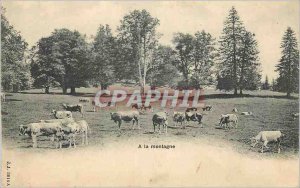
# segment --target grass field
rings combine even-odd
[[[97,112],[92,112],[92,104],[84,104],[84,118],[78,113],[72,113],[76,120],[85,119],[90,125],[92,132],[89,136],[90,145],[84,147],[102,147],[113,142],[122,142],[122,140],[129,140],[133,141],[142,139],[145,142],[159,144],[168,142],[171,140],[186,142],[193,142],[193,140],[200,140],[209,144],[222,146],[222,143],[230,143],[238,152],[245,153],[258,153],[258,148],[250,148],[250,138],[256,135],[260,130],[275,130],[279,129],[287,135],[282,144],[282,152],[279,156],[293,156],[298,154],[299,143],[298,128],[298,119],[294,120],[290,114],[298,112],[298,99],[287,99],[283,98],[284,94],[268,91],[259,91],[248,93],[247,97],[243,97],[233,98],[229,97],[223,98],[218,98],[219,95],[224,97],[224,93],[209,90],[204,92],[207,97],[204,102],[213,106],[213,110],[205,114],[203,121],[204,128],[200,128],[196,123],[189,126],[185,129],[176,128],[172,127],[173,123],[171,117],[169,120],[170,127],[167,135],[163,134],[153,134],[153,127],[151,121],[153,113],[149,112],[141,117],[140,121],[141,129],[130,130],[130,124],[124,123],[119,131],[116,124],[110,120],[110,110],[115,111],[115,109],[101,110]],[[7,101],[2,104],[2,126],[3,144],[8,149],[33,150],[31,141],[27,136],[18,136],[18,125],[36,122],[42,119],[53,119],[50,113],[52,109],[62,109],[61,103],[67,103],[74,104],[78,103],[78,98],[82,95],[91,96],[98,90],[94,88],[81,88],[76,91],[80,93],[78,96],[62,95],[60,90],[54,90],[52,94],[44,95],[40,89],[25,91],[21,93],[7,94]],[[229,113],[236,107],[239,111],[252,111],[254,116],[239,116],[238,128],[229,130],[214,129],[219,120],[220,114]],[[38,139],[38,151],[46,151],[51,148],[55,149],[47,137]],[[272,152],[266,152],[265,156],[272,156]],[[155,107],[154,112],[163,110]],[[80,137],[76,140],[80,143]]]

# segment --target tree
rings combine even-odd
[[[237,74],[239,78],[238,86],[240,90],[240,94],[242,95],[242,93],[243,89],[254,90],[258,89],[259,88],[261,84],[260,80],[261,80],[259,57],[258,56],[259,52],[257,48],[257,42],[254,38],[254,34],[245,30],[242,35],[240,49],[239,47],[237,55],[238,59],[238,72]]]
[[[218,76],[222,78],[231,79],[232,86],[234,90],[234,93],[236,96],[237,92],[239,83],[238,70],[238,59],[239,61],[238,53],[243,36],[244,30],[245,30],[242,22],[240,19],[236,10],[234,7],[232,7],[226,20],[225,19],[222,35],[219,42],[220,44],[219,53],[220,55],[219,72]]]
[[[194,41],[193,60],[193,67],[192,71],[193,71],[191,78],[192,84],[196,89],[198,89],[203,85],[208,85],[212,84],[214,80],[213,75],[213,68],[216,55],[217,55],[215,51],[215,39],[210,35],[212,34],[206,33],[204,30],[200,32],[196,32]]]
[[[173,63],[182,74],[184,79],[185,86],[188,87],[189,85],[189,78],[192,72],[193,61],[194,49],[194,42],[195,40],[193,36],[189,34],[179,33],[177,33],[174,37],[173,42],[175,46],[176,55],[177,57],[175,62]]]
[[[101,89],[105,89],[115,81],[114,67],[114,63],[116,58],[115,39],[112,35],[109,25],[100,25],[96,37],[94,38],[93,47],[93,79],[101,84]]]
[[[224,23],[223,33],[220,39],[219,58],[220,62],[218,65],[219,72],[218,73],[218,81],[223,82],[217,85],[217,89],[222,89],[229,90],[234,89],[234,93],[236,96],[238,88],[240,91],[241,96],[244,89],[250,90],[254,90],[259,87],[261,78],[261,73],[259,59],[258,55],[259,53],[257,45],[257,41],[255,39],[255,34],[248,31],[244,28],[243,24],[240,19],[237,12],[233,6],[227,18]],[[225,85],[227,82],[228,86]]]
[[[28,44],[24,40],[19,32],[15,30],[13,26],[9,24],[8,20],[5,16],[5,9],[1,7],[1,83],[4,90],[9,91],[18,92],[19,90],[28,89],[31,85],[32,81],[30,73],[28,64],[25,63],[26,56],[25,56]]]
[[[139,11],[140,10],[135,10],[126,15],[125,15],[121,21],[121,24],[118,28],[118,32],[119,44],[121,47],[120,49],[127,53],[124,60],[119,62],[120,64],[124,64],[131,69],[125,76],[131,78],[134,76],[138,80],[141,87],[142,93],[144,93],[144,88],[146,84],[147,73],[152,62],[152,58],[153,52],[157,45],[159,36],[157,33],[156,29],[159,24],[159,20],[151,16],[150,13],[145,10]]]
[[[277,80],[278,86],[279,91],[282,91],[287,93],[287,97],[290,97],[291,93],[294,92],[298,92],[299,86],[299,53],[297,40],[295,36],[295,32],[289,27],[288,27],[282,39],[281,45],[282,53],[281,51],[282,56],[279,62],[280,63],[276,65],[276,71],[280,72],[279,73],[279,76]]]
[[[43,85],[46,89],[53,85],[57,83],[61,86],[64,94],[67,92],[67,88],[71,88],[71,94],[76,94],[75,87],[85,86],[85,82],[91,75],[91,70],[89,54],[91,54],[90,50],[85,40],[85,37],[81,35],[78,31],[71,31],[67,29],[56,29],[51,35],[51,36],[43,38],[38,41],[35,60],[33,60],[31,67],[32,74],[37,81],[36,84],[39,85]]]
[[[171,86],[176,86],[176,83],[180,80],[180,76],[177,69],[173,64],[173,63],[175,59],[175,53],[171,47],[165,46],[160,45],[157,49],[154,50],[153,57],[153,62],[150,67],[148,72],[148,76],[147,77],[151,86],[162,86],[166,85]]]
[[[265,90],[269,90],[270,89],[270,85],[268,80],[268,76],[266,75],[264,84],[262,85],[262,89]]]
[[[277,86],[277,84],[274,78],[272,80],[271,90],[273,91],[277,91],[276,84]]]

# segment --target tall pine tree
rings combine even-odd
[[[288,27],[282,39],[281,46],[282,52],[282,56],[276,70],[277,71],[279,72],[279,78],[277,79],[278,87],[279,91],[285,92],[287,93],[287,97],[290,97],[291,93],[294,92],[298,92],[299,86],[299,53],[297,40],[295,34],[295,32],[289,27]]]
[[[227,78],[231,83],[230,85],[233,87],[235,96],[237,94],[238,86],[238,53],[243,36],[244,28],[243,24],[235,8],[233,7],[232,7],[227,18],[224,23],[224,26],[222,35],[219,42],[220,44],[219,52],[220,56],[219,73],[219,78]]]

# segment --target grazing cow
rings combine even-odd
[[[80,99],[79,97],[79,102],[84,102],[82,103],[86,102],[89,103],[90,102],[90,98],[85,97],[81,97]]]
[[[6,97],[5,93],[1,92],[1,101],[4,102],[6,101]]]
[[[253,115],[253,113],[251,112],[241,112],[241,115],[250,116],[248,115]]]
[[[57,119],[72,118],[72,114],[71,111],[60,111],[52,110],[52,113],[56,119]]]
[[[133,103],[132,108],[135,108],[137,110],[141,109],[142,110],[147,110],[148,109],[153,111],[152,108],[153,107],[149,104],[150,105],[146,106],[143,104],[134,104]]]
[[[68,136],[69,142],[69,147],[71,147],[73,142],[74,149],[76,146],[76,136],[77,134],[81,134],[82,140],[82,145],[88,145],[88,132],[91,132],[87,122],[85,120],[82,120],[75,122],[76,121],[68,123],[67,125],[62,127],[62,132],[66,135]]]
[[[166,112],[159,112],[155,114],[154,114],[152,118],[153,125],[154,129],[154,134],[155,132],[155,127],[158,126],[159,133],[161,133],[161,125],[162,127],[165,131],[165,133],[167,133],[167,129],[168,123],[167,119],[168,113]]]
[[[63,106],[65,110],[73,112],[80,112],[83,118],[83,108],[82,104],[71,105],[63,104],[61,105]]]
[[[175,123],[175,127],[177,127],[178,123],[181,123],[181,127],[184,128],[185,128],[186,121],[185,112],[180,112],[174,111],[173,116],[173,120]]]
[[[269,147],[266,145],[270,142],[276,142],[277,144],[278,153],[280,153],[280,144],[284,136],[285,135],[280,132],[282,131],[260,131],[257,136],[251,138],[251,146],[254,147],[255,147],[258,142],[262,142],[263,144],[261,150],[262,154],[263,152],[264,147],[268,149]]]
[[[235,114],[222,114],[221,117],[219,125],[221,127],[228,128],[233,127],[232,124],[233,123],[235,127],[236,128],[237,128],[238,118]],[[231,126],[228,126],[229,125]]]
[[[61,149],[62,144],[60,141],[60,139],[58,137],[62,136],[62,127],[61,123],[57,122],[51,123],[39,122],[41,123],[33,123],[26,125],[20,125],[19,130],[19,135],[28,135],[32,137],[33,143],[33,147],[36,148],[37,148],[37,136],[53,136],[52,141],[56,140],[59,141],[59,146]]]
[[[203,111],[211,111],[212,107],[211,105],[207,105],[201,109],[203,109]]]
[[[232,111],[232,112],[237,113],[238,112],[237,108],[234,108]]]
[[[293,113],[292,115],[293,119],[295,119],[299,117],[299,113]]]
[[[191,108],[187,108],[185,112],[197,111],[198,109],[195,107],[189,107]]]
[[[197,122],[199,122],[197,123],[201,126],[199,127],[203,127],[202,121],[203,115],[197,112],[187,112],[185,113],[186,121],[188,122],[192,121]]]
[[[116,123],[118,123],[119,130],[120,128],[121,130],[120,126],[121,128],[122,121],[129,122],[133,121],[132,128],[133,129],[134,129],[134,125],[137,124],[140,129],[139,123],[138,125],[139,116],[139,112],[135,110],[130,110],[132,111],[123,111],[113,112],[109,113],[111,114],[111,120],[112,120]]]

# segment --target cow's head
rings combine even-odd
[[[51,112],[52,114],[56,114],[56,110],[53,109]]]
[[[20,125],[19,128],[19,133],[20,137],[21,135],[25,135],[26,134],[27,126],[23,125]]]
[[[251,147],[255,147],[255,146],[258,142],[258,141],[255,137],[251,137],[253,138],[250,138],[251,143]]]
[[[220,123],[219,121],[219,126],[221,126],[225,121],[225,119],[226,115],[221,114]]]
[[[114,114],[114,112],[110,112],[111,120],[113,120]]]

